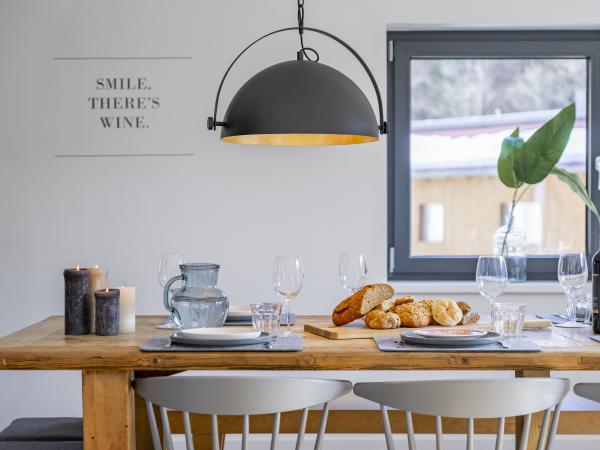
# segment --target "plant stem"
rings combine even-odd
[[[508,221],[506,227],[506,231],[503,240],[501,251],[501,256],[506,256],[507,250],[506,248],[507,244],[507,237],[511,230],[513,221],[515,207],[518,201],[517,197],[518,195],[519,187],[514,190]]]
[[[515,203],[515,204],[519,202],[523,197],[527,191],[527,190],[532,186],[528,184],[525,188],[521,193],[521,194],[517,199]]]
[[[527,191],[532,185],[527,184],[523,191],[522,189],[520,196],[519,194],[518,196],[519,188],[515,188],[514,192],[510,210],[509,218],[507,224],[507,228],[504,237],[501,251],[501,255],[505,257],[505,252],[507,252],[506,245],[507,247],[507,237],[510,232],[511,231],[514,219],[514,211],[517,204],[523,197]]]

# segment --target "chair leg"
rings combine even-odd
[[[534,450],[537,448],[539,436],[542,427],[544,412],[532,414],[528,440],[526,448],[528,450]],[[514,375],[518,378],[545,378],[550,377],[550,371],[544,370],[525,370],[521,371],[516,371]],[[515,445],[518,449],[521,435],[525,431],[523,428],[524,422],[524,417],[516,417]]]

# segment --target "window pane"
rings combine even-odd
[[[492,234],[502,225],[509,210],[513,192],[498,180],[496,166],[502,140],[519,126],[525,140],[561,108],[575,100],[577,108],[577,119],[571,138],[559,165],[578,174],[585,183],[586,151],[586,103],[587,61],[582,59],[416,59],[411,61],[411,255],[476,255],[492,253]],[[561,250],[585,251],[585,207],[568,187],[552,176],[527,190],[515,214],[515,224],[527,234],[529,255],[557,254]]]

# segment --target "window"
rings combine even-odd
[[[597,151],[593,143],[600,140],[599,127],[588,127],[592,117],[600,115],[600,33],[592,31],[455,31],[421,32],[389,32],[388,99],[390,134],[388,138],[389,279],[473,280],[477,256],[492,253],[492,234],[504,224],[513,193],[497,179],[496,165],[502,139],[519,127],[524,138],[528,137],[561,108],[572,102],[576,103],[576,124],[559,165],[577,173],[590,186],[598,186],[598,174],[590,168]],[[515,211],[514,225],[526,233],[528,245],[528,280],[556,279],[557,255],[563,250],[586,251],[590,255],[598,249],[597,228],[581,202],[569,188],[551,176],[529,189]],[[598,190],[592,189],[592,199],[598,203]]]

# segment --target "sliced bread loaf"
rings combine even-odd
[[[347,324],[362,317],[380,304],[394,295],[394,289],[390,286],[386,284],[371,284],[364,287],[350,296],[337,305],[332,314],[332,322],[338,326]]]

